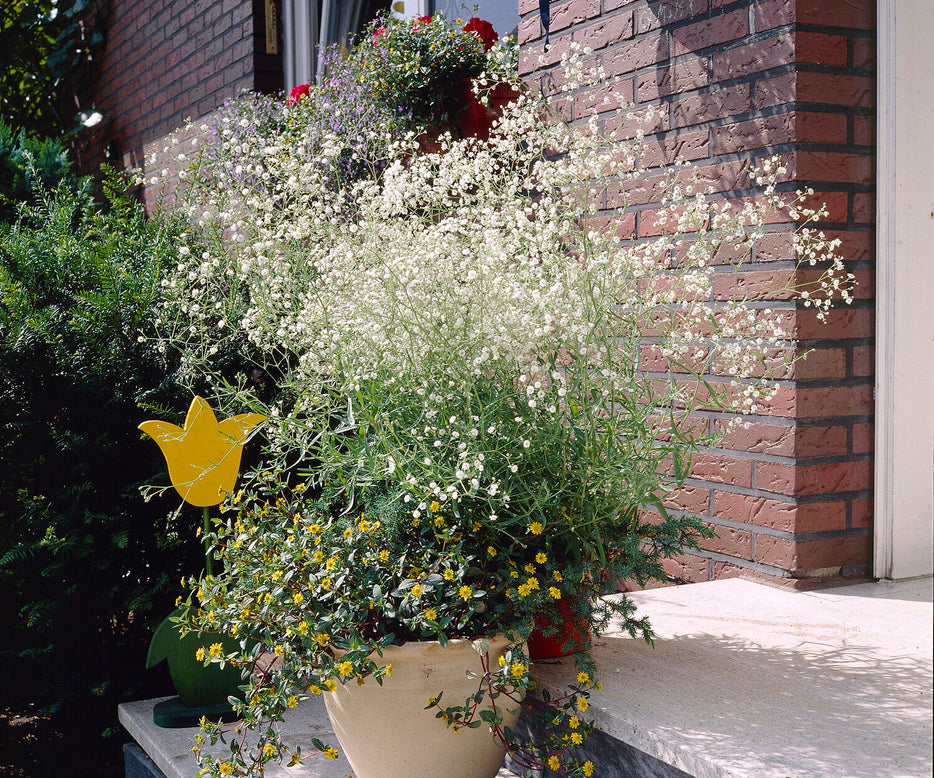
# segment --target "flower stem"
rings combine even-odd
[[[207,576],[212,576],[213,572],[212,555],[210,554],[208,542],[208,534],[210,525],[209,520],[209,510],[206,505],[203,509],[203,531],[202,538],[205,550],[205,568]]]

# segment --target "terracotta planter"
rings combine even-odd
[[[536,619],[533,624],[534,628],[529,637],[528,644],[530,659],[535,660],[557,658],[570,655],[589,648],[592,636],[588,619],[575,617],[565,599],[558,604],[561,618],[558,625],[547,619]],[[552,626],[557,626],[557,633],[547,635],[542,632]]]
[[[338,741],[358,778],[494,778],[504,759],[504,751],[485,724],[473,729],[464,728],[455,733],[436,717],[437,708],[425,709],[429,697],[443,692],[443,702],[456,706],[478,690],[478,680],[466,678],[467,670],[481,673],[481,660],[469,640],[450,640],[445,648],[436,642],[419,642],[385,648],[381,661],[392,665],[392,673],[380,686],[371,678],[361,685],[351,682],[324,696],[326,707]],[[501,696],[496,701],[497,707],[505,706],[504,724],[514,729],[519,715],[518,704]],[[503,635],[490,639],[490,661],[495,666],[510,644]]]

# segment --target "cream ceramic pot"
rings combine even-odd
[[[324,695],[326,707],[338,741],[358,778],[494,778],[502,764],[504,751],[485,723],[475,729],[463,728],[455,733],[436,717],[437,708],[424,709],[429,698],[443,692],[442,704],[459,705],[478,689],[479,680],[467,678],[467,670],[481,673],[481,658],[469,640],[451,640],[444,648],[437,642],[417,642],[385,648],[380,662],[393,665],[391,674],[380,687],[371,677],[362,685],[350,682]],[[496,701],[497,708],[504,710],[504,725],[515,729],[520,705],[502,694]],[[499,658],[511,645],[504,635],[489,639],[490,666],[497,667]]]

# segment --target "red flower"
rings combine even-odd
[[[419,17],[413,21],[413,30],[418,31],[421,27],[424,23],[426,25],[431,23],[432,19],[432,15],[426,15]]]
[[[466,32],[474,32],[483,44],[485,51],[489,51],[498,39],[498,35],[491,24],[486,21],[473,16],[462,29]]]
[[[296,86],[291,89],[287,101],[287,106],[293,106],[309,95],[312,86],[308,84],[302,84]]]
[[[378,45],[379,38],[388,32],[385,26],[381,26],[375,29],[372,37],[372,41],[373,45]]]

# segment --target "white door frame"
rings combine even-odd
[[[905,578],[931,574],[934,556],[934,156],[931,145],[934,134],[934,68],[930,56],[930,42],[934,33],[934,4],[929,0],[877,0],[878,70],[876,268],[876,354],[874,576],[881,578]]]

